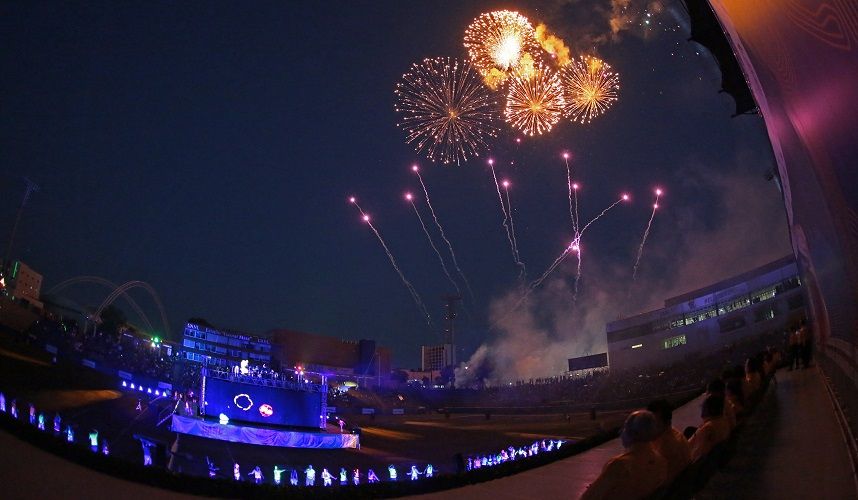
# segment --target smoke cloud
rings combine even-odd
[[[697,206],[671,207],[669,191],[663,203],[664,211],[657,214],[636,283],[631,280],[632,266],[638,241],[629,241],[628,258],[601,256],[593,250],[583,256],[583,276],[577,301],[573,301],[576,259],[569,259],[516,309],[523,290],[512,290],[493,300],[490,306],[490,318],[495,327],[493,337],[478,348],[471,358],[456,369],[457,385],[466,386],[481,382],[495,386],[517,380],[558,375],[566,371],[568,358],[607,351],[605,329],[607,322],[662,307],[664,299],[708,285],[767,263],[791,252],[785,216],[779,193],[772,182],[751,173],[715,173],[698,166],[683,172],[683,184],[670,188],[702,193],[700,198],[714,200]]]
[[[559,66],[564,66],[570,63],[570,50],[563,41],[563,40],[549,32],[546,24],[539,24],[535,29],[535,34],[536,38],[544,50],[553,56]]]
[[[601,45],[619,41],[626,35],[637,36],[645,39],[652,34],[667,10],[663,1],[659,0],[600,0],[596,2],[589,0],[559,0],[542,8],[549,25],[566,27],[560,36],[571,43],[573,53],[588,52]]]

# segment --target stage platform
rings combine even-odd
[[[251,426],[239,425],[233,423],[223,424],[198,418],[182,416],[173,414],[171,425],[171,431],[212,439],[266,446],[300,448],[331,449],[360,448],[359,436],[355,434],[332,434],[321,432],[269,429]]]

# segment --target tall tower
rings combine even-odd
[[[0,272],[4,276],[10,272],[12,251],[15,237],[22,213],[30,197],[31,193],[39,191],[39,186],[28,178],[23,176],[26,186],[22,201],[17,211],[16,217],[13,225],[11,235],[9,239],[3,262],[2,261],[3,267]]]
[[[445,304],[444,329],[442,336],[442,343],[450,346],[451,354],[451,364],[456,365],[455,332],[455,325],[454,323],[457,316],[457,311],[456,307],[457,303],[461,301],[463,297],[456,295],[447,295],[443,297]]]

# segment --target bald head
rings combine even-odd
[[[661,431],[661,426],[652,412],[645,410],[639,410],[631,413],[625,421],[621,435],[621,439],[624,447],[628,447],[636,443],[648,442],[658,437]]]

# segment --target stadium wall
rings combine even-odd
[[[709,0],[709,4],[727,37],[766,124],[782,184],[792,243],[809,298],[809,311],[822,365],[835,385],[844,407],[858,409],[858,235],[858,142],[855,137],[858,123],[858,3],[852,0]],[[851,417],[853,432],[858,431],[858,414]],[[705,23],[706,19],[692,17],[692,23]]]

